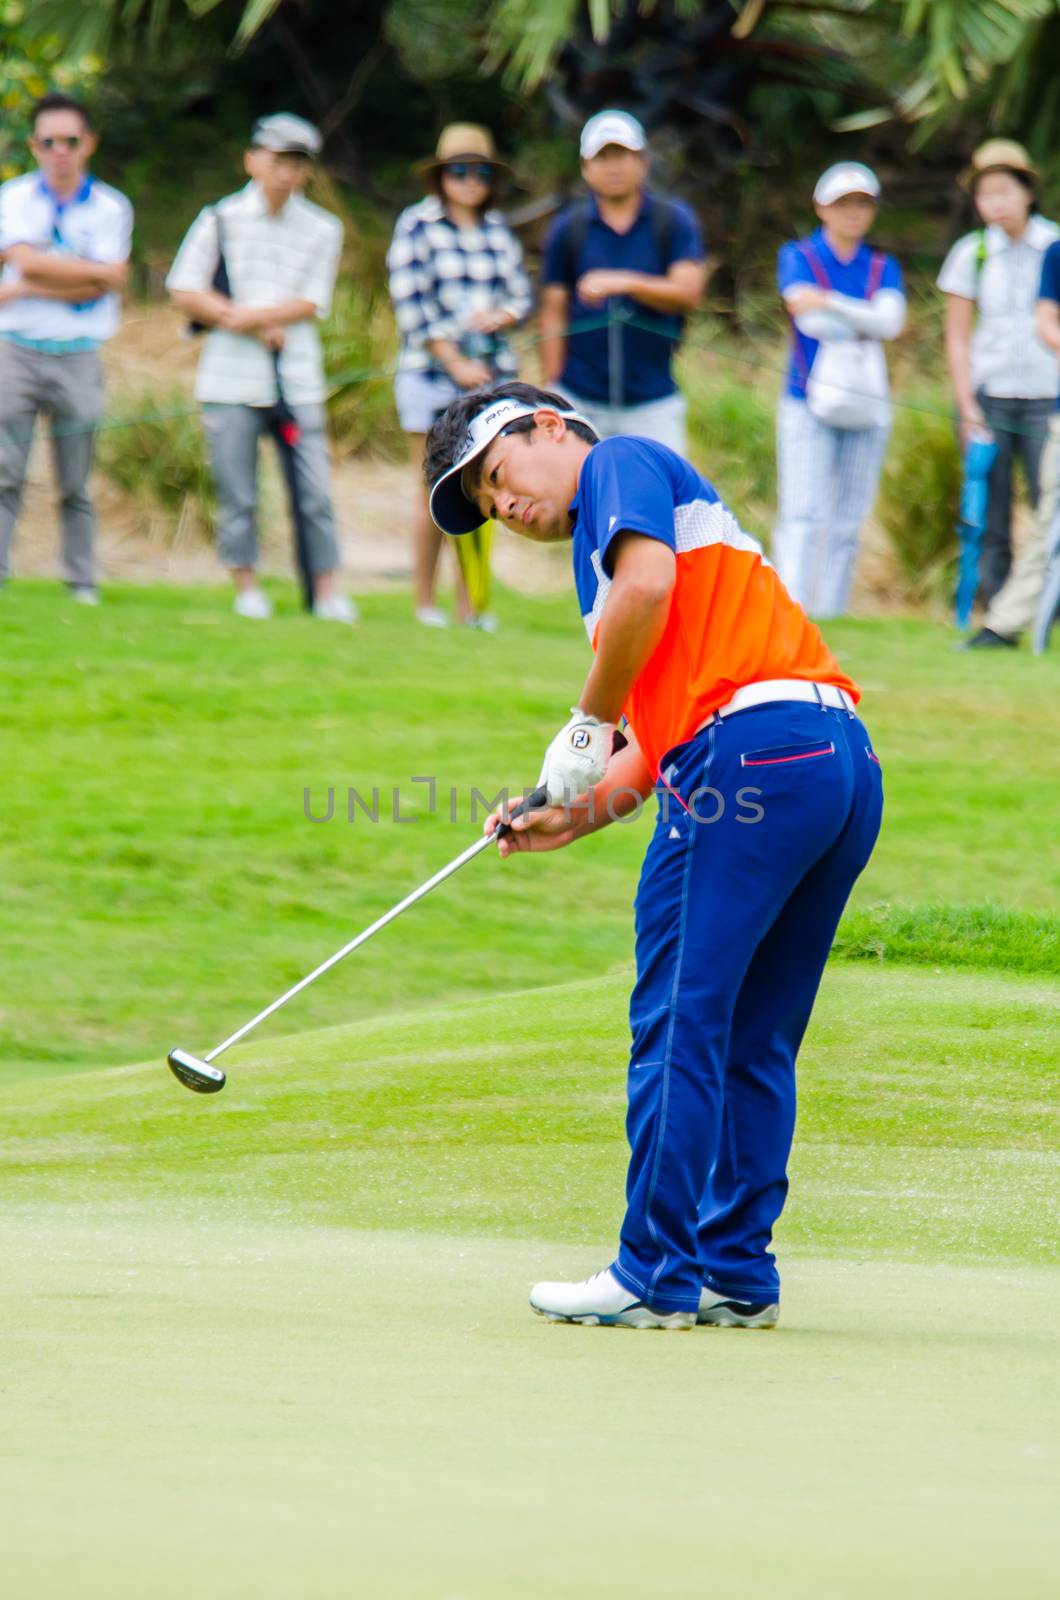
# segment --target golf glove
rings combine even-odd
[[[567,804],[599,782],[604,776],[612,750],[614,726],[574,708],[571,718],[555,737],[546,752],[538,785],[547,789],[550,804],[554,806]]]

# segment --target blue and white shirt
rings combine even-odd
[[[134,213],[130,203],[123,194],[89,175],[75,195],[63,202],[52,191],[38,171],[11,179],[0,186],[0,255],[21,243],[50,254],[62,254],[106,265],[128,259]],[[16,298],[0,307],[0,335],[83,346],[108,340],[117,330],[120,316],[120,295],[109,293],[86,302],[75,303],[30,296]],[[4,268],[2,282],[18,281],[18,269],[8,261]]]
[[[477,311],[506,309],[520,322],[529,315],[533,302],[532,289],[524,268],[521,246],[499,210],[488,210],[477,227],[460,229],[451,221],[439,197],[429,196],[399,215],[387,257],[391,297],[402,340],[397,371],[439,373],[444,369],[427,348],[428,341],[447,340],[459,345],[468,338],[468,320]],[[503,336],[493,335],[493,349],[487,358],[499,376],[511,376],[517,369],[516,360]]]
[[[833,310],[800,318],[793,330],[793,344],[787,372],[787,395],[805,401],[808,379],[820,346],[820,339],[803,330],[816,324],[825,337],[850,337],[859,333],[880,338],[894,338],[904,322],[904,288],[901,270],[895,258],[885,254],[877,293],[887,292],[882,309],[885,313],[878,330],[870,327],[867,319],[846,319],[843,302],[861,302],[867,305],[874,249],[864,242],[849,261],[843,261],[828,246],[823,227],[819,227],[805,240],[788,241],[778,253],[777,283],[782,296],[797,286],[821,287],[804,249],[808,243],[828,280],[835,302]],[[835,329],[829,328],[827,318],[837,323]]]

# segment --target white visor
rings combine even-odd
[[[464,494],[461,478],[464,468],[485,451],[495,438],[511,423],[543,409],[552,409],[547,402],[531,404],[511,398],[502,398],[479,412],[473,419],[452,465],[431,487],[429,502],[432,519],[441,530],[452,535],[462,535],[473,531],[482,525],[484,518],[478,506]],[[575,411],[557,410],[566,422],[576,421],[592,427],[586,418]]]

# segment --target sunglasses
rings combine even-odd
[[[49,136],[35,140],[37,144],[45,150],[50,151],[54,149],[64,149],[71,151],[78,149],[83,144],[83,136]]]
[[[464,162],[454,162],[445,164],[443,171],[448,175],[458,180],[465,180],[471,178],[485,184],[492,184],[496,175],[496,168],[488,163],[471,164]]]

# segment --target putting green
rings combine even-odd
[[[210,1101],[190,1096],[157,1064],[11,1084],[1,1091],[4,1448],[0,1455],[0,1592],[22,1600],[376,1596],[431,1600],[732,1588],[749,1597],[1035,1596],[1049,1591],[1057,1563],[1056,1277],[1049,1274],[1056,1173],[1046,1119],[1055,990],[991,974],[831,968],[801,1063],[803,1096],[792,1200],[777,1238],[785,1273],[783,1324],[775,1333],[638,1333],[545,1326],[527,1311],[526,1290],[536,1276],[582,1275],[607,1261],[621,1202],[622,976],[233,1050],[230,1088]]]
[[[1057,1441],[1042,1404],[1055,1375],[1056,1286],[1040,1273],[800,1260],[790,1263],[783,1330],[759,1335],[712,1330],[654,1335],[542,1325],[525,1310],[525,1287],[541,1268],[581,1275],[599,1263],[593,1254],[538,1242],[218,1224],[176,1198],[169,1220],[27,1218],[3,1238],[8,1299],[19,1307],[5,1337],[7,1459],[0,1471],[3,1592],[15,1596],[146,1597],[197,1595],[475,1597],[663,1592],[720,1582],[749,1596],[1044,1595],[1057,1544],[1049,1471]]]

